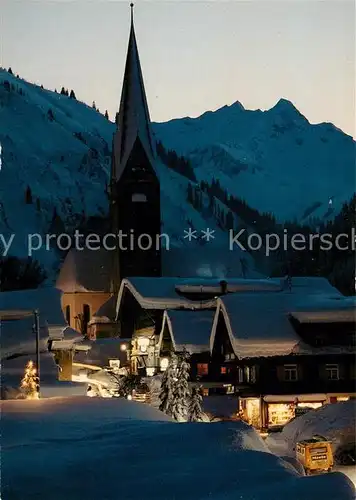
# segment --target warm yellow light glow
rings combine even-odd
[[[244,413],[244,418],[248,423],[254,427],[260,427],[261,422],[260,415],[260,398],[246,399],[246,409]]]
[[[122,352],[123,351],[126,351],[127,349],[127,344],[121,344],[120,348]]]
[[[33,362],[29,361],[26,366],[24,376],[21,382],[21,387],[26,395],[26,399],[39,399],[38,388],[38,378],[36,374],[37,372]]]
[[[169,359],[167,358],[162,358],[160,361],[160,365],[161,371],[165,371],[167,368],[169,363]]]
[[[319,402],[310,403],[306,402],[302,402],[304,403],[298,403],[297,406],[300,407],[304,407],[316,409],[321,407],[323,403]]]
[[[139,349],[142,353],[146,353],[149,345],[149,338],[147,337],[138,337],[137,342]]]
[[[294,410],[293,405],[288,404],[284,403],[278,404],[268,404],[268,413],[269,425],[283,425],[285,424],[294,417]]]

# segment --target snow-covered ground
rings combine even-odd
[[[311,410],[307,413],[295,419],[285,426],[281,433],[272,434],[267,437],[266,444],[272,452],[280,456],[295,457],[295,446],[297,441],[310,438],[317,434],[321,435],[331,441],[334,454],[335,455],[342,449],[356,443],[356,400],[350,400],[348,401],[327,405],[315,410]],[[356,485],[356,465],[346,466],[336,464],[334,470],[342,472],[348,476],[352,482]]]
[[[63,499],[110,500],[155,500],[204,499],[285,500],[287,494],[289,499],[312,500],[319,498],[326,500],[350,500],[355,497],[352,485],[344,475],[337,473],[313,477],[302,477],[292,465],[270,453],[263,441],[251,427],[239,422],[178,424],[154,408],[138,403],[121,399],[81,398],[55,398],[35,401],[5,401],[1,403],[2,416],[2,493],[7,500],[45,498],[51,500]]]

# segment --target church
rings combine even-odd
[[[161,229],[160,185],[155,169],[156,153],[156,146],[153,136],[133,21],[133,4],[131,4],[131,24],[119,112],[116,119],[117,128],[113,137],[110,188],[110,221],[111,233],[145,238],[141,245],[130,245],[123,248],[119,243],[113,252],[103,248],[98,251],[72,249],[67,255],[60,272],[56,285],[63,293],[62,306],[67,323],[87,336],[89,326],[101,329],[94,324],[104,325],[104,329],[108,335],[117,333],[114,323],[116,300],[122,279],[133,276],[150,277],[158,277],[162,275],[161,252],[159,241]]]

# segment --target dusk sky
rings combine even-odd
[[[248,109],[269,109],[282,97],[291,100],[302,113],[313,123],[329,121],[355,137],[355,6],[354,0],[283,0],[277,1],[261,0],[204,2],[199,0],[186,2],[176,1],[135,1],[135,27],[152,121],[165,121],[175,117],[197,116],[208,110],[213,110],[238,100]],[[129,33],[130,14],[129,1],[66,1],[0,0],[1,66],[12,69],[23,77],[51,89],[74,88],[77,98],[91,104],[94,99],[102,112],[108,109],[111,119],[118,109]]]

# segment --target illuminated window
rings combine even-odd
[[[208,375],[208,364],[206,363],[198,363],[197,366],[197,374],[201,376]]]
[[[142,353],[147,353],[148,348],[149,344],[149,338],[145,337],[138,337],[137,340],[138,350]]]
[[[222,366],[221,369],[221,374],[226,374],[227,372],[227,371],[226,367]]]
[[[269,426],[277,426],[284,425],[294,417],[294,410],[290,404],[280,403],[282,404],[268,404],[268,422]]]
[[[202,391],[202,395],[205,396],[209,396],[209,389],[207,388],[203,388]]]
[[[293,364],[287,364],[289,365],[284,365],[284,377],[285,381],[297,381],[298,379],[297,365]]]
[[[250,379],[251,383],[256,383],[256,367],[254,366],[251,367],[250,375]]]
[[[327,379],[330,380],[339,380],[339,365],[337,364],[326,364],[326,371]]]
[[[239,383],[243,383],[243,370],[240,366],[238,369],[238,381]]]

